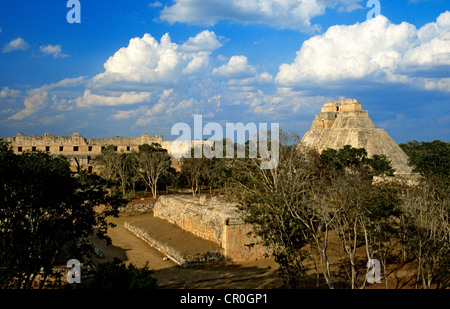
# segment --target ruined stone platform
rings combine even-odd
[[[252,233],[253,229],[251,225],[244,222],[235,204],[220,201],[216,198],[207,199],[203,196],[199,198],[182,195],[161,195],[153,208],[153,216],[144,220],[133,222],[125,222],[124,227],[150,245],[163,253],[169,258],[181,266],[222,260],[243,261],[262,259],[267,254],[267,250]]]
[[[160,197],[154,206],[154,216],[167,221],[196,236],[209,241],[217,245],[222,248],[225,259],[236,261],[243,261],[259,259],[264,257],[268,249],[261,245],[260,240],[252,235],[253,229],[251,225],[244,222],[241,212],[238,209],[237,204],[221,201],[217,197],[209,198],[205,196],[197,197],[182,195],[166,195]]]
[[[125,221],[124,227],[151,246],[164,254],[170,259],[182,267],[190,265],[208,262],[220,261],[224,259],[223,250],[218,244],[204,239],[184,230],[176,225],[162,219],[154,217],[151,217],[144,220],[130,223]]]

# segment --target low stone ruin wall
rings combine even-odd
[[[122,207],[119,207],[119,212],[145,212],[153,210],[154,205],[152,204],[138,204],[130,203]]]
[[[252,227],[244,222],[235,204],[220,202],[217,198],[207,199],[204,197],[196,198],[188,196],[165,195],[160,197],[154,206],[154,216],[168,221],[199,237],[219,244],[224,250],[225,258],[237,261],[252,260],[262,258],[267,251],[262,245],[258,244],[258,240],[251,235]]]

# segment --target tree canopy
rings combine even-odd
[[[321,152],[321,159],[326,168],[330,168],[342,171],[344,168],[367,168],[372,175],[383,176],[392,176],[395,171],[386,155],[375,154],[371,157],[368,157],[367,152],[364,148],[356,148],[346,145],[342,148],[337,150],[335,149],[327,149]]]
[[[94,272],[92,280],[82,287],[92,289],[152,289],[157,288],[157,281],[153,276],[153,272],[148,267],[148,263],[141,268],[136,267],[133,263],[126,265],[118,259],[116,258],[110,262],[101,263]]]
[[[433,174],[448,177],[450,176],[450,142],[447,142],[436,140],[429,142],[419,142],[414,140],[399,145],[409,157],[408,164],[413,167],[413,171],[425,175],[429,175]]]
[[[433,286],[446,287],[450,284],[448,267],[449,261],[448,256],[450,245],[449,222],[449,188],[442,183],[442,177],[426,178],[415,184],[405,184],[401,180],[374,182],[372,175],[389,174],[394,171],[386,157],[380,156],[368,158],[365,150],[346,146],[341,149],[328,149],[319,154],[315,151],[300,150],[290,147],[281,136],[280,162],[277,168],[270,170],[259,169],[257,163],[247,159],[238,160],[233,176],[233,197],[241,206],[245,220],[253,226],[253,233],[261,239],[261,243],[267,246],[279,265],[280,274],[286,286],[293,288],[304,287],[313,280],[308,275],[313,265],[318,277],[322,273],[325,285],[331,288],[342,287],[360,288],[366,286],[367,262],[376,258],[380,263],[386,280],[388,262],[393,259],[401,259],[405,262],[416,261],[417,284],[427,288]],[[339,261],[339,270],[330,256],[329,250],[332,234],[346,259]],[[367,258],[362,264],[356,253],[359,248],[364,248]],[[398,256],[399,249],[403,253]]]
[[[139,145],[139,152],[133,151],[128,153],[122,152],[117,152],[115,145],[110,145],[104,148],[99,156],[95,157],[95,161],[99,167],[99,174],[105,179],[109,181],[111,185],[117,184],[121,189],[122,195],[125,196],[129,188],[134,196],[136,183],[141,180],[146,190],[150,189],[154,198],[157,196],[158,185],[167,178],[175,172],[171,166],[171,158],[166,149],[162,148],[160,144],[152,143],[151,145],[147,144]]]
[[[123,200],[108,195],[105,188],[105,181],[99,176],[83,172],[75,174],[71,172],[67,159],[61,156],[54,156],[41,152],[27,152],[16,156],[4,142],[0,141],[0,182],[2,186],[0,190],[0,266],[0,287],[30,288],[38,281],[40,288],[51,282],[56,284],[58,277],[52,268],[57,265],[65,265],[69,257],[83,261],[83,257],[89,257],[93,249],[88,239],[93,234],[108,241],[107,228],[111,226],[105,218],[118,215],[118,207],[123,205]]]

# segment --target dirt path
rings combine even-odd
[[[175,264],[170,261],[163,260],[164,256],[163,254],[147,245],[145,242],[135,236],[123,227],[123,224],[127,217],[111,218],[110,221],[116,224],[117,226],[108,230],[108,236],[112,239],[112,244],[108,246],[102,241],[95,241],[95,245],[103,252],[104,258],[97,259],[98,262],[112,261],[114,258],[118,258],[123,261],[128,263],[132,263],[138,267],[143,267],[148,262],[151,269],[156,270],[164,268],[171,267]],[[141,214],[140,216],[131,216],[137,219],[142,218]]]

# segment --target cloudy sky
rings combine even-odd
[[[65,0],[11,0],[0,5],[0,137],[13,136],[19,131],[27,135],[42,135],[48,131],[55,135],[70,135],[75,131],[87,137],[138,136],[142,133],[163,134],[165,140],[174,140],[170,130],[176,122],[185,122],[193,127],[193,115],[203,115],[203,122],[234,123],[279,123],[283,130],[296,132],[301,136],[309,129],[314,116],[326,101],[344,98],[357,98],[378,127],[385,129],[399,143],[411,140],[450,140],[450,3],[445,0],[362,1],[358,0],[144,0],[129,1],[107,0],[80,0],[80,23],[69,23],[66,16],[71,9]]]

